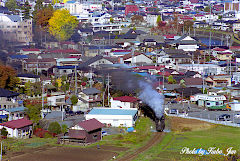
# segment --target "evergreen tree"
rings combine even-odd
[[[14,12],[18,7],[16,0],[8,0],[5,4],[5,5],[9,10]]]
[[[26,1],[24,5],[23,18],[25,20],[30,19],[30,11],[31,7],[28,1]]]

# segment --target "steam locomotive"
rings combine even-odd
[[[165,126],[165,119],[164,115],[160,118],[156,117],[155,119],[156,131],[161,132],[164,130]]]
[[[164,115],[160,117],[160,118],[156,116],[155,112],[147,105],[143,103],[140,106],[140,107],[142,114],[148,117],[154,121],[156,126],[156,131],[161,132],[164,130],[165,126],[165,119]]]

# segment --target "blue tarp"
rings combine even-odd
[[[129,127],[127,130],[127,132],[133,132],[134,130],[134,128],[133,127]]]
[[[7,118],[7,115],[0,115],[0,119],[4,119]]]

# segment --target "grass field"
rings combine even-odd
[[[236,157],[237,155],[233,156],[213,155],[204,155],[204,156],[184,154],[180,154],[182,148],[187,147],[191,150],[195,148],[200,149],[201,148],[207,150],[211,147],[215,147],[221,149],[225,154],[227,148],[231,147],[239,153],[236,154],[240,154],[240,128],[229,127],[225,126],[218,126],[207,123],[201,122],[201,121],[176,118],[170,118],[170,125],[175,123],[171,132],[165,135],[165,136],[160,144],[156,145],[146,152],[140,155],[135,161],[158,160],[217,160],[232,160],[232,157]],[[194,126],[188,126],[192,124]],[[201,125],[201,128],[197,127]],[[196,128],[189,128],[194,127]]]

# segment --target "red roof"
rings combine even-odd
[[[115,50],[112,52],[131,52],[131,50]]]
[[[23,118],[23,119],[14,120],[2,123],[0,125],[13,129],[16,129],[31,125],[33,124],[31,120],[28,120]]]
[[[89,132],[100,128],[104,127],[104,124],[103,124],[94,118],[92,119],[83,121],[78,123],[78,126],[82,127],[84,129]]]
[[[219,48],[215,48],[212,50],[217,51],[225,51],[227,49]]]
[[[162,35],[164,36],[168,39],[172,39],[177,35],[175,34],[169,34],[167,35]]]
[[[79,53],[81,52],[73,49],[56,49],[58,50],[47,51],[50,53]]]
[[[34,48],[30,48],[32,49],[21,49],[24,51],[39,51],[41,50]]]
[[[230,49],[240,49],[240,46],[231,46]]]
[[[113,98],[113,100],[117,100],[123,102],[134,102],[138,101],[138,98],[133,97],[129,96],[120,96],[122,97],[117,97]]]
[[[137,69],[143,70],[154,69],[159,70],[165,67],[163,66],[141,66],[139,67],[133,67],[135,68],[139,68]]]

